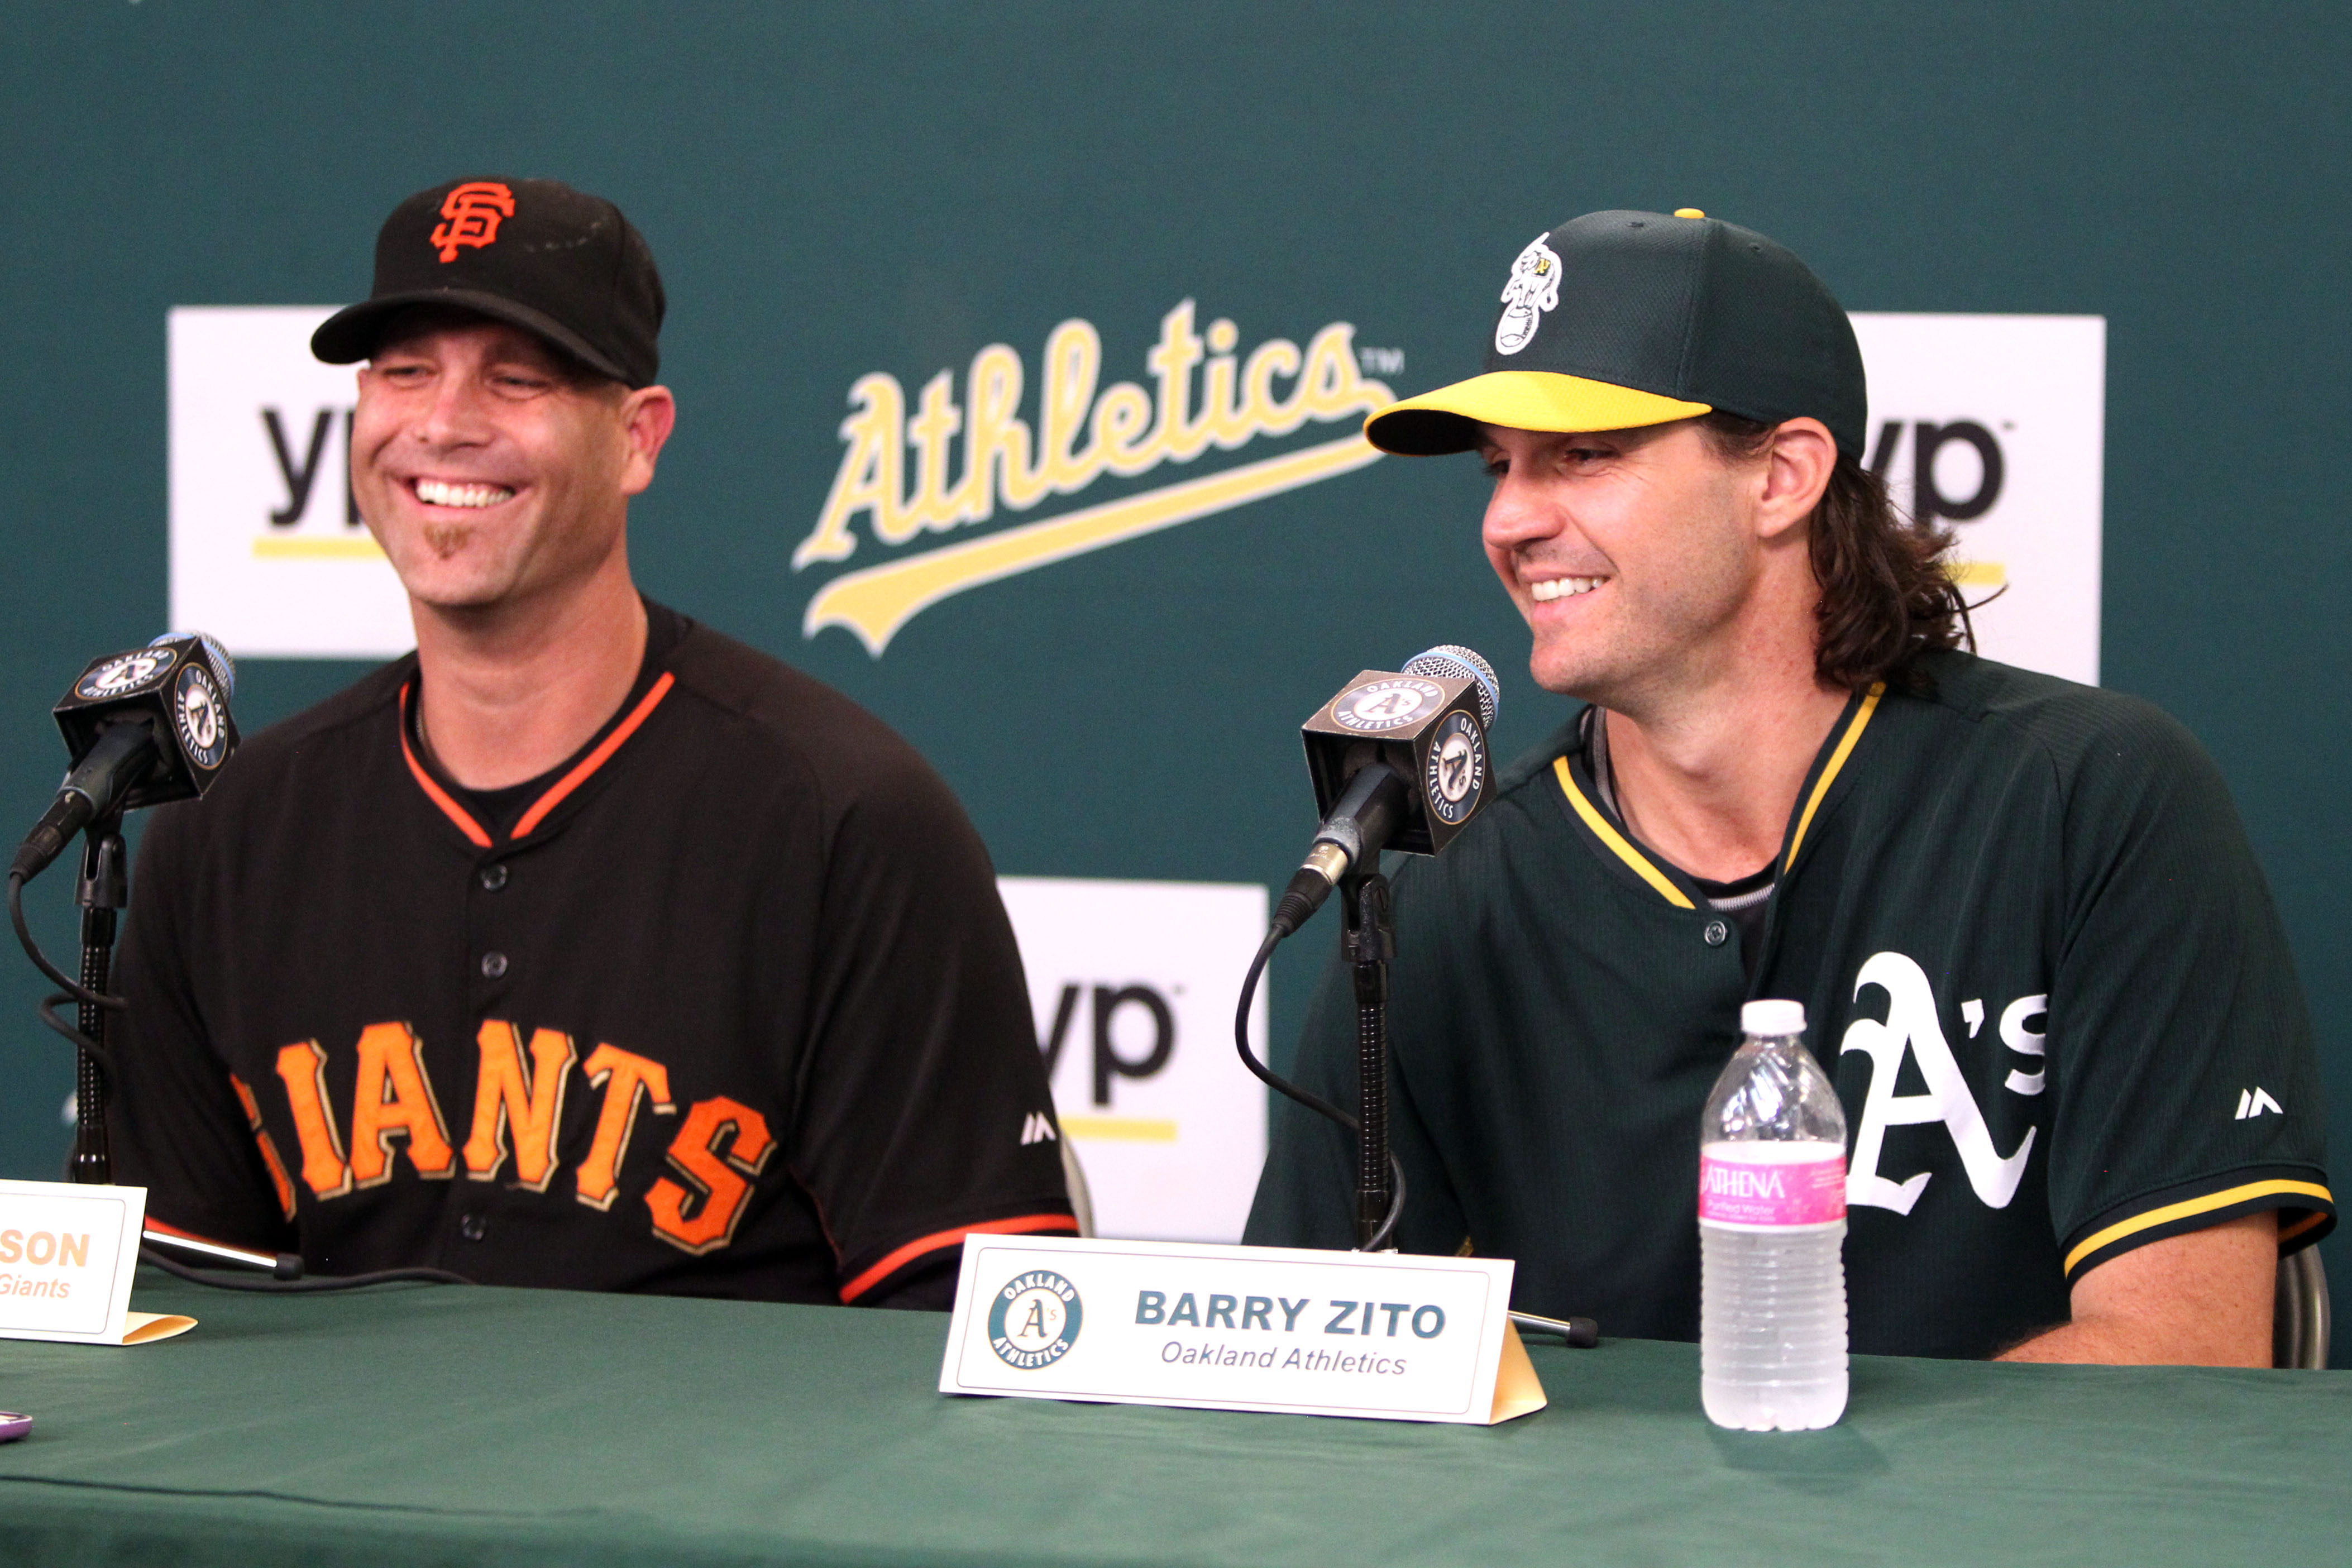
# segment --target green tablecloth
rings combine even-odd
[[[2327,1563],[2352,1562],[2352,1377],[2338,1373],[2045,1368],[1858,1358],[1847,1421],[1821,1435],[1720,1434],[1699,1415],[1694,1346],[1615,1341],[1592,1352],[1530,1347],[1552,1402],[1547,1412],[1490,1429],[941,1396],[934,1392],[946,1321],[935,1315],[478,1289],[398,1287],[343,1297],[263,1298],[211,1293],[143,1276],[136,1306],[194,1312],[203,1322],[182,1339],[123,1350],[0,1342],[0,1404],[36,1415],[34,1436],[0,1450],[0,1562],[274,1563],[808,1563],[1430,1564]]]

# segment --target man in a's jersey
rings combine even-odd
[[[1397,1235],[1405,1250],[1513,1257],[1520,1308],[1594,1316],[1612,1333],[1691,1340],[1697,1332],[1696,1148],[1703,1098],[1733,1048],[1743,999],[1796,998],[1848,1116],[1851,1337],[1856,1352],[2049,1360],[2269,1364],[2276,1260],[2331,1227],[2321,1091],[2304,1003],[2273,903],[2216,769],[2183,729],[2144,702],[2000,665],[1960,650],[1965,612],[1941,560],[1950,537],[1899,519],[1864,460],[1864,370],[1844,312],[1799,258],[1761,235],[1691,212],[1588,214],[1538,237],[1511,267],[1485,374],[1391,406],[1367,421],[1368,438],[1395,454],[1480,453],[1496,483],[1483,529],[1487,557],[1531,627],[1537,683],[1590,704],[1544,746],[1501,774],[1488,809],[1439,857],[1397,873],[1391,1014],[1393,1131],[1411,1197]],[[1247,1234],[1252,1242],[1344,1247],[1350,1238],[1352,1152],[1331,1125],[1278,1100],[1270,1156]],[[1307,1088],[1354,1103],[1354,1006],[1336,964],[1318,994],[1297,1060]]]
[[[353,497],[411,598],[417,651],[249,742],[205,799],[160,811],[146,837],[119,972],[130,1005],[117,1045],[110,1124],[120,1179],[148,1186],[151,1224],[271,1252],[292,1249],[320,1274],[434,1265],[484,1282],[944,1308],[967,1232],[1075,1230],[1038,1053],[1018,955],[985,851],[941,779],[880,721],[830,689],[637,594],[625,549],[628,500],[649,485],[677,410],[656,376],[664,295],[649,248],[614,205],[547,180],[451,181],[404,201],[379,234],[373,295],[319,328],[314,353],[361,368],[351,463]]]

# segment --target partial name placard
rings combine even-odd
[[[942,1393],[1486,1425],[1540,1409],[1547,1400],[1507,1315],[1514,1265],[1509,1260],[978,1234],[968,1237],[940,1384]]]
[[[0,1337],[121,1345],[169,1337],[195,1325],[193,1318],[128,1311],[147,1194],[143,1187],[0,1181]]]

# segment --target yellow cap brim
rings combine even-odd
[[[1387,406],[1365,420],[1364,435],[1373,447],[1396,455],[1437,455],[1471,450],[1479,444],[1482,425],[1548,432],[1580,432],[1639,428],[1707,414],[1713,406],[1559,373],[1533,371],[1487,373]]]

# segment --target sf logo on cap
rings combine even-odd
[[[481,248],[495,243],[500,220],[513,215],[516,204],[509,185],[494,182],[467,182],[452,188],[439,209],[445,221],[433,229],[429,242],[439,248],[439,259],[445,264],[455,260],[461,246]]]
[[[1561,261],[1547,243],[1549,233],[1532,241],[1516,258],[1500,298],[1505,307],[1496,327],[1495,346],[1499,354],[1514,354],[1525,348],[1537,333],[1543,312],[1559,306]]]

